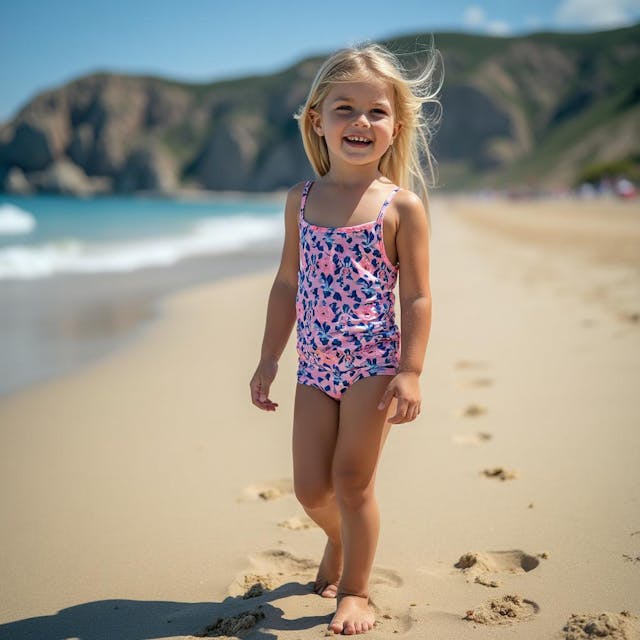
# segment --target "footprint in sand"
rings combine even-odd
[[[245,487],[239,501],[252,501],[259,500],[270,501],[293,493],[293,481],[289,478],[284,478],[261,484],[256,484]]]
[[[640,554],[638,554],[634,556],[626,554],[622,554],[623,559],[626,561],[631,562],[635,564],[640,562]]]
[[[480,377],[478,378],[474,378],[466,382],[466,385],[470,387],[487,387],[493,385],[493,379],[486,377]]]
[[[498,587],[501,583],[497,580],[493,580],[488,577],[497,574],[522,574],[533,570],[539,566],[541,558],[547,558],[548,554],[544,553],[533,555],[520,550],[510,550],[506,551],[469,552],[461,556],[453,567],[461,570],[468,582],[473,582],[491,587]]]
[[[515,479],[519,477],[519,472],[516,470],[512,470],[506,469],[502,467],[493,467],[495,468],[485,469],[480,472],[484,477],[496,479],[503,481]]]
[[[473,418],[481,416],[487,413],[486,407],[476,404],[470,404],[457,412],[458,417],[465,418]]]
[[[626,554],[622,554],[623,559],[628,562],[632,562],[633,564],[638,563],[640,562],[640,553],[633,555]],[[640,529],[639,531],[635,531],[630,534],[632,537],[640,534]]]
[[[640,312],[634,311],[624,311],[619,313],[619,320],[626,323],[632,324],[636,324],[640,323]]]
[[[527,620],[539,612],[540,608],[535,602],[524,598],[518,595],[512,595],[508,594],[498,599],[492,599],[473,609],[467,611],[463,619],[471,621],[476,623],[488,625],[504,625]]]
[[[257,607],[249,611],[245,611],[238,614],[218,618],[216,622],[206,627],[201,631],[194,634],[195,637],[238,637],[238,634],[251,628],[256,625],[259,621],[264,619],[265,615],[261,607]]]
[[[563,640],[585,640],[596,638],[605,637],[610,640],[631,640],[640,637],[640,619],[628,611],[623,611],[618,614],[607,612],[583,614],[572,614],[563,628]]]
[[[455,363],[455,369],[470,370],[483,370],[487,368],[487,363],[483,361],[465,360],[460,360]]]
[[[471,372],[485,370],[488,368],[487,362],[466,360],[461,360],[455,363],[455,369]],[[485,376],[481,376],[459,381],[462,387],[487,387],[493,384],[492,378]]]
[[[314,528],[318,528],[318,526],[312,519],[307,516],[296,515],[289,518],[283,521],[278,523],[278,526],[283,528],[297,531],[300,530],[304,530]]]
[[[240,573],[229,588],[229,594],[233,596],[243,596],[255,583],[262,583],[265,590],[272,590],[287,582],[293,581],[305,583],[314,581],[318,567],[318,563],[310,559],[297,557],[285,550],[271,550],[249,556],[251,567],[249,571]],[[398,588],[404,583],[398,573],[392,570],[378,567],[374,567],[371,574],[370,585],[374,587],[380,586]]]
[[[492,439],[492,434],[488,432],[482,431],[478,431],[472,434],[457,434],[453,436],[453,443],[460,445],[470,445],[477,446],[481,444],[485,443]]]
[[[239,573],[228,588],[229,595],[240,600],[252,600],[259,604],[263,595],[273,606],[285,608],[284,599],[289,595],[287,591],[283,592],[282,601],[273,600],[273,593],[282,587],[287,588],[293,583],[303,585],[306,593],[318,607],[328,608],[328,615],[335,606],[335,601],[320,598],[312,592],[311,586],[317,572],[318,564],[313,560],[297,557],[285,550],[271,550],[252,555],[249,559],[250,565],[249,569]],[[400,588],[404,581],[396,571],[374,566],[370,579],[371,595],[370,602],[376,613],[376,629],[385,629],[389,631],[405,632],[411,627],[411,617],[409,613],[396,613],[386,608],[379,608],[373,599],[378,596],[384,601],[384,592],[390,588]],[[236,624],[231,620],[230,625]]]
[[[284,550],[270,550],[250,556],[250,569],[239,574],[229,587],[229,595],[246,597],[254,585],[261,584],[264,591],[271,591],[288,582],[308,582],[314,579],[318,565],[311,560],[296,557]]]

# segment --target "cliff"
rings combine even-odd
[[[0,189],[9,192],[46,192],[80,194],[147,191],[170,193],[177,189],[265,191],[286,187],[312,174],[304,153],[293,113],[302,102],[322,58],[310,58],[279,73],[206,84],[189,84],[160,78],[94,73],[37,96],[0,128]],[[434,33],[435,45],[443,56],[445,77],[440,99],[444,110],[440,126],[430,143],[439,165],[440,186],[447,189],[526,184],[545,187],[570,186],[601,167],[616,166],[638,178],[640,160],[640,24],[629,28],[586,34],[540,33],[510,38],[452,33]],[[402,54],[412,51],[416,41],[428,41],[428,35],[418,34],[383,43]],[[413,55],[402,55],[408,66],[421,61]]]

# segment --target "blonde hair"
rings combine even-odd
[[[393,143],[380,159],[379,170],[398,186],[409,189],[421,196],[426,205],[428,201],[427,183],[423,174],[423,160],[427,165],[432,176],[428,186],[436,186],[434,166],[436,162],[429,149],[429,143],[440,118],[427,118],[422,105],[430,103],[438,106],[441,116],[441,105],[436,97],[442,85],[442,80],[434,92],[432,88],[438,53],[431,45],[428,49],[427,63],[417,76],[411,78],[401,64],[399,58],[386,48],[376,43],[364,43],[337,52],[327,59],[318,70],[305,102],[294,116],[298,121],[306,154],[316,173],[321,176],[327,174],[331,165],[325,140],[315,132],[310,115],[310,110],[318,111],[333,84],[374,78],[388,82],[393,88],[395,97],[394,112],[395,121],[402,124]],[[419,56],[412,55],[419,61]]]

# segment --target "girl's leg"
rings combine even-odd
[[[332,464],[338,429],[339,403],[318,389],[309,386],[298,384],[296,390],[293,431],[293,451],[294,485],[296,496],[307,513],[327,534],[327,542],[316,580],[315,591],[325,597],[336,597],[338,583],[342,567],[342,549],[340,516],[335,497],[331,474]]]
[[[374,490],[376,469],[382,449],[391,425],[386,420],[388,413],[377,409],[377,405],[389,382],[390,376],[372,376],[354,383],[341,398],[339,429],[333,464],[333,480],[342,521],[342,537],[344,557],[344,568],[338,591],[348,594],[362,594],[339,596],[337,610],[329,628],[336,633],[352,634],[365,632],[373,628],[374,614],[368,603],[369,578],[376,549],[379,529],[379,512]]]

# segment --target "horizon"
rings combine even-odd
[[[115,0],[107,9],[95,2],[71,0],[65,4],[71,18],[59,23],[60,10],[40,0],[26,0],[0,7],[0,55],[11,62],[0,69],[0,124],[6,124],[35,96],[96,72],[157,77],[181,83],[204,84],[256,75],[268,75],[287,68],[308,57],[319,55],[365,40],[387,40],[404,36],[453,33],[507,37],[520,37],[541,33],[580,33],[604,31],[632,26],[640,22],[640,0],[612,0],[603,7],[593,0],[541,0],[533,9],[528,3],[488,0],[481,4],[453,0],[444,7],[422,7],[418,0],[403,0],[402,10],[390,13],[382,0],[369,0],[366,13],[358,14],[357,7],[345,11],[337,0],[325,0],[323,13],[316,8],[282,1],[268,6],[249,0],[219,7],[199,0],[186,0],[178,10],[167,0],[155,2],[152,16],[142,1]],[[281,10],[296,11],[300,28],[294,29],[280,17]],[[336,15],[347,16],[345,20],[335,20]]]

